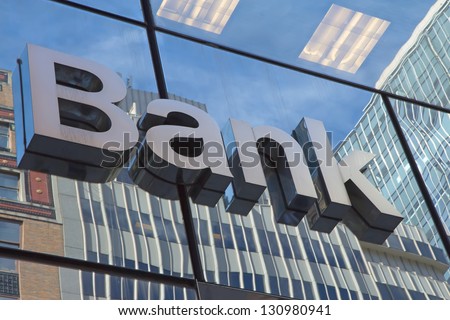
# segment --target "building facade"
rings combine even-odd
[[[337,152],[342,156],[355,149],[364,150],[383,155],[377,158],[366,174],[383,193],[405,215],[406,222],[422,227],[430,243],[443,245],[430,216],[411,170],[389,120],[381,99],[375,96],[365,108],[364,114]],[[450,77],[448,71],[450,66],[448,37],[450,33],[448,22],[450,8],[447,2],[443,2],[441,6],[436,6],[427,16],[380,79],[377,86],[389,92],[403,93],[415,99],[449,108],[450,104]],[[446,228],[448,238],[450,234],[450,219],[449,215],[450,199],[448,167],[449,167],[449,142],[450,114],[391,99],[417,163],[442,221]]]
[[[430,237],[425,224],[417,224],[409,218],[407,206],[397,208],[407,219],[408,224],[401,224],[382,246],[359,241],[343,223],[328,234],[312,231],[304,218],[297,227],[276,222],[271,197],[266,191],[247,217],[226,212],[222,200],[214,207],[198,206],[187,199],[174,201],[154,197],[133,184],[124,169],[113,182],[102,184],[82,182],[16,168],[13,114],[17,107],[12,103],[11,72],[26,43],[33,43],[98,61],[119,72],[127,79],[128,95],[118,106],[136,120],[145,110],[148,102],[158,97],[165,97],[189,103],[209,112],[222,126],[228,117],[252,117],[252,123],[277,125],[292,130],[303,115],[334,119],[334,100],[345,105],[348,93],[360,109],[373,93],[345,83],[351,77],[340,69],[335,71],[299,60],[278,63],[270,57],[284,59],[278,51],[268,52],[252,47],[251,30],[244,30],[236,17],[248,11],[240,1],[204,1],[202,8],[191,7],[190,1],[143,1],[124,4],[120,1],[24,1],[18,4],[14,1],[3,1],[0,8],[9,15],[1,24],[0,36],[11,45],[0,57],[0,64],[6,69],[0,71],[0,176],[0,256],[7,254],[1,248],[18,248],[26,252],[46,253],[51,256],[37,256],[34,261],[24,254],[17,259],[0,257],[0,297],[18,299],[207,299],[227,296],[227,288],[240,289],[239,293],[249,298],[345,299],[450,299],[450,287],[444,276],[449,264],[444,251],[438,247],[439,241]],[[387,187],[366,171],[368,177],[394,205],[398,201],[385,191]],[[35,31],[41,20],[52,21],[43,34]],[[312,111],[300,106],[325,105]],[[357,72],[353,82],[365,84]],[[387,125],[382,119],[373,121],[379,126]],[[421,199],[418,190],[412,189],[416,199]],[[310,24],[315,29],[321,18]],[[385,140],[396,142],[393,134]],[[193,229],[187,225],[186,219],[191,219]],[[322,10],[324,16],[332,3]],[[411,201],[409,207],[421,207]],[[242,52],[229,48],[237,45]],[[313,97],[304,93],[312,89]],[[288,64],[295,70],[285,71]],[[182,17],[191,11],[191,18]]]

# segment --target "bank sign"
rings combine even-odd
[[[123,110],[114,105],[125,98],[127,90],[122,80],[114,71],[94,62],[33,45],[27,45],[13,77],[18,167],[89,182],[100,183],[111,181],[125,165],[133,182],[151,194],[168,199],[178,200],[178,185],[184,184],[193,203],[214,207],[222,197],[228,212],[247,216],[267,187],[276,219],[280,223],[296,226],[305,216],[313,230],[329,232],[342,220],[360,240],[381,244],[402,220],[401,216],[360,171],[373,159],[374,155],[361,151],[354,152],[339,162],[335,159],[322,122],[304,117],[291,135],[275,127],[265,126],[252,127],[245,121],[230,119],[226,128],[221,131],[212,117],[198,108],[182,102],[164,99],[150,101],[145,112],[136,124]]]

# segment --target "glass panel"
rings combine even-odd
[[[219,127],[223,129],[229,118],[244,120],[253,126],[262,125],[274,126],[290,133],[298,124],[302,117],[309,117],[323,121],[327,131],[332,132],[332,144],[335,145],[350,132],[371,96],[370,93],[288,70],[276,67],[253,60],[162,34],[158,34],[162,60],[169,92],[181,97],[192,100],[198,105],[202,105],[218,123]]]
[[[131,277],[123,277],[113,276],[102,273],[88,272],[76,269],[63,268],[41,264],[18,261],[20,272],[16,273],[4,272],[0,271],[0,297],[5,298],[19,298],[23,300],[92,300],[129,299],[133,300],[178,299],[197,299],[196,290],[189,287],[170,285],[165,285],[161,283],[135,279]],[[41,285],[45,282],[45,286]]]
[[[105,184],[85,183],[63,178],[51,177],[48,186],[45,179],[32,180],[30,191],[25,189],[27,202],[18,202],[16,207],[8,207],[6,212],[23,220],[24,230],[22,249],[42,252],[85,260],[89,260],[131,268],[140,268],[154,272],[171,274],[183,277],[193,277],[184,228],[178,227],[183,224],[178,203],[153,197],[136,186],[118,181]],[[0,69],[13,70],[27,42],[78,57],[93,60],[120,74],[127,88],[127,97],[117,105],[136,118],[145,111],[148,102],[158,97],[145,27],[138,27],[50,1],[37,0],[11,1],[0,2],[0,10],[7,18],[0,21],[2,40],[8,43],[8,49],[0,52]],[[115,8],[123,15],[136,9],[140,15],[139,1],[96,1],[95,6],[107,10]],[[105,296],[102,277],[91,276],[92,283],[96,283],[86,295]],[[122,284],[126,293],[128,298],[140,287],[129,282]],[[17,185],[17,181],[11,176],[1,176],[0,184]],[[32,235],[37,233],[46,241],[34,241]],[[39,205],[45,197],[51,198],[45,205]],[[174,289],[173,298],[180,296]],[[5,90],[1,94],[7,95],[12,95]],[[61,224],[54,223],[56,216]],[[154,291],[163,296],[164,291]],[[129,11],[122,11],[121,7]]]
[[[71,2],[75,2],[105,11],[119,15],[138,20],[143,20],[142,10],[140,4],[140,0],[129,0],[125,1],[121,0],[111,0],[107,1],[91,0],[70,0]]]
[[[17,57],[21,56],[26,44],[29,43],[96,61],[121,74],[123,79],[134,89],[138,89],[155,92],[156,86],[152,77],[153,73],[145,29],[129,25],[63,5],[44,0],[26,0],[19,2],[11,0],[1,1],[0,10],[9,19],[3,19],[0,23],[3,41],[8,43],[8,49],[0,52],[0,68],[10,70],[15,70]],[[128,7],[131,2],[114,1]],[[108,5],[111,1],[95,1],[99,3]]]
[[[426,42],[428,37],[437,34],[438,38],[433,43],[433,47],[428,55],[432,58],[431,51],[442,49],[441,56],[448,60],[448,26],[445,25],[448,14],[448,7],[445,2],[436,3],[432,0],[428,0],[412,3],[405,1],[397,1],[393,3],[386,0],[357,2],[349,0],[339,1],[338,5],[333,1],[306,1],[288,0],[281,3],[276,0],[264,1],[264,5],[257,1],[221,0],[151,0],[155,21],[159,26],[208,41],[332,76],[371,86],[382,85],[389,90],[395,90],[390,81],[386,81],[392,71],[402,67],[405,57],[396,54],[404,47],[402,51]],[[400,94],[412,95],[412,92],[399,91]],[[411,36],[415,29],[423,19],[420,28]],[[432,64],[435,68],[440,64],[435,60]],[[427,49],[420,49],[420,58]],[[398,12],[403,12],[402,18],[398,17]],[[429,63],[422,67],[427,71]],[[428,30],[431,23],[433,30]],[[388,5],[391,10],[385,10]],[[440,17],[435,22],[434,17]],[[427,36],[421,37],[422,32]]]
[[[0,188],[14,189],[18,189],[18,182],[19,178],[17,174],[13,173],[10,173],[0,172]]]
[[[450,220],[448,208],[450,207],[450,177],[448,173],[450,169],[450,114],[429,109],[416,104],[406,103],[398,100],[390,99],[391,103],[396,111],[398,118],[415,160],[442,221],[448,230],[450,230]],[[422,228],[432,245],[442,245],[441,241],[430,216],[418,210],[421,206],[412,206],[407,218]],[[402,192],[401,194],[406,200],[414,203],[423,202],[423,198],[417,188],[414,192]],[[407,163],[403,162],[404,169],[398,170],[403,184],[407,183],[410,178],[408,174],[410,170]]]
[[[0,220],[0,246],[2,242],[6,242],[15,244],[19,244],[20,238],[20,224],[12,222]]]

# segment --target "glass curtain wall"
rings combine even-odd
[[[405,222],[378,251],[361,242],[342,223],[329,234],[312,231],[305,220],[295,227],[276,223],[270,196],[266,191],[246,217],[227,212],[221,200],[214,208],[197,205],[186,199],[171,201],[150,195],[132,183],[125,170],[114,181],[104,184],[95,184],[21,171],[14,166],[14,154],[2,130],[2,142],[0,176],[15,180],[5,186],[0,184],[1,200],[17,217],[11,222],[22,226],[23,242],[12,247],[63,257],[68,265],[80,260],[79,270],[59,269],[62,298],[104,299],[197,298],[197,292],[183,282],[194,280],[298,299],[416,299],[449,298],[448,286],[438,272],[448,268],[444,242],[438,233],[402,146],[385,110],[383,98],[389,97],[437,211],[448,231],[449,114],[439,110],[449,106],[440,99],[426,99],[415,90],[399,90],[389,85],[377,89],[386,69],[423,26],[440,17],[436,28],[448,34],[448,1],[422,1],[413,5],[409,2],[367,1],[358,5],[351,1],[341,1],[338,6],[331,1],[266,1],[262,4],[243,0],[145,0],[121,1],[5,0],[0,3],[0,10],[5,16],[0,22],[0,38],[5,45],[0,54],[0,70],[13,71],[18,58],[29,43],[99,62],[118,73],[127,87],[127,97],[118,105],[136,121],[144,113],[149,102],[160,97],[183,101],[207,111],[222,129],[230,118],[246,121],[252,126],[269,125],[291,133],[304,116],[323,121],[338,159],[354,149],[370,151],[379,156],[364,174],[405,217]],[[394,266],[414,265],[412,255],[424,256],[433,266],[415,276],[409,267],[397,275]],[[157,275],[154,281],[121,278],[126,269]],[[448,66],[448,47],[436,31],[431,40],[435,50],[441,43],[447,59],[442,62]],[[430,86],[450,95],[448,76],[443,73],[442,86]],[[371,103],[377,116],[358,122]],[[402,164],[396,176],[385,173],[398,162]],[[13,105],[1,102],[0,111],[13,112]],[[34,243],[33,233],[50,240],[41,244]],[[401,250],[408,254],[397,259],[393,250]],[[99,272],[81,271],[83,263]],[[404,18],[398,19],[395,7],[401,8]],[[393,267],[388,270],[382,267],[386,259]],[[352,136],[356,122],[361,134]],[[423,86],[428,86],[434,78],[423,79]],[[186,227],[186,219],[192,219],[193,229]],[[0,261],[14,264],[9,256]],[[1,206],[0,223],[6,209]],[[198,248],[198,256],[193,255],[193,247]],[[174,286],[178,278],[181,286]],[[396,191],[400,184],[403,192]]]

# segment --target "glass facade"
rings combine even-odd
[[[366,107],[363,116],[338,150],[338,155],[343,156],[353,149],[366,150],[383,156],[377,158],[366,174],[383,193],[404,215],[406,222],[419,226],[423,229],[429,241],[435,245],[442,245],[442,241],[430,216],[405,155],[400,145],[381,100],[375,96]],[[447,39],[450,34],[448,18],[450,14],[449,3],[445,3],[431,12],[404,47],[379,80],[378,84],[382,89],[411,97],[418,100],[441,106],[448,109],[450,105],[450,85],[448,71],[450,64]],[[428,109],[414,103],[391,99],[390,101],[395,111],[419,169],[432,198],[434,205],[447,232],[447,238],[450,234],[450,221],[449,214],[450,200],[448,167],[449,169],[450,125],[450,116],[447,112]]]
[[[449,94],[448,67],[448,1],[425,1],[412,5],[404,1],[394,5],[385,1],[368,1],[365,5],[343,0],[339,6],[331,2],[265,1],[264,6],[242,0],[190,0],[96,1],[5,0],[0,3],[0,11],[6,15],[0,22],[0,38],[7,44],[0,54],[0,156],[0,297],[30,299],[198,299],[227,296],[226,290],[238,289],[253,295],[268,294],[275,298],[318,299],[450,299],[450,287],[444,276],[448,261],[402,147],[385,110],[386,98],[393,105],[437,208],[448,226],[448,141],[450,123],[447,114],[426,108],[425,102],[446,108]],[[401,224],[383,245],[375,245],[360,241],[342,222],[330,233],[313,232],[304,218],[297,227],[276,222],[273,197],[266,190],[247,216],[226,212],[223,199],[214,208],[196,204],[186,197],[175,200],[163,199],[147,193],[132,182],[125,168],[114,181],[102,184],[89,183],[16,168],[13,114],[17,107],[12,100],[11,73],[27,42],[101,63],[121,76],[127,88],[127,97],[117,104],[137,123],[149,102],[160,97],[184,102],[208,112],[222,129],[229,118],[242,119],[252,126],[270,125],[291,133],[303,116],[323,120],[334,146],[348,135],[337,151],[338,158],[355,149],[366,150],[379,155],[364,174],[403,215],[407,224]],[[20,250],[47,254],[64,259],[64,266],[59,266],[50,256],[37,256],[36,264],[21,260]],[[49,280],[50,285],[40,294],[30,279],[34,273]],[[18,262],[2,257],[2,247],[17,249]],[[20,283],[22,289],[10,295],[1,293],[6,283]],[[398,6],[408,11],[403,19],[397,19],[388,5]],[[399,60],[397,52],[411,41],[409,53]],[[368,104],[357,128],[351,131],[363,108]],[[386,78],[378,91],[374,85],[381,76]],[[2,238],[21,234],[21,241]],[[419,34],[414,29],[417,25],[425,31]]]

